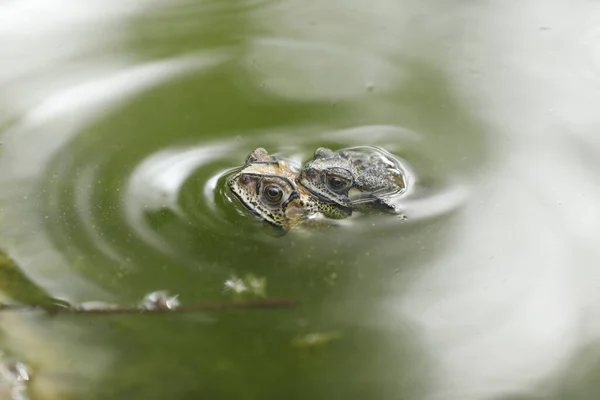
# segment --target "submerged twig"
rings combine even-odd
[[[112,307],[89,309],[77,307],[53,306],[29,305],[7,304],[0,303],[0,312],[7,312],[11,311],[16,312],[43,311],[53,314],[74,314],[97,315],[132,314],[152,314],[203,311],[235,310],[248,309],[274,309],[293,308],[298,304],[298,300],[288,299],[268,299],[266,300],[255,300],[219,303],[209,303],[190,305],[183,305],[171,308],[167,307],[146,308],[144,307]]]

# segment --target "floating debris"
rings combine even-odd
[[[143,300],[141,307],[145,310],[173,310],[179,308],[181,305],[178,299],[178,295],[172,295],[167,291],[156,291],[146,295]]]
[[[225,290],[231,292],[237,296],[245,296],[257,298],[267,298],[267,294],[266,290],[267,282],[265,277],[258,277],[252,274],[248,274],[241,278],[234,276],[225,281]]]
[[[0,353],[0,399],[5,400],[28,400],[29,398],[27,394],[27,385],[31,378],[32,374],[30,369],[27,365],[20,361],[5,362],[1,359],[2,355]]]

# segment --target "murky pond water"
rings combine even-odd
[[[586,1],[467,2],[361,1],[144,1],[133,4],[118,1],[34,0],[0,2],[0,248],[20,269],[1,268],[0,300],[9,303],[67,302],[73,304],[135,306],[149,293],[165,290],[185,305],[252,299],[294,299],[297,307],[143,315],[82,315],[0,311],[0,372],[0,397],[42,399],[273,399],[595,399],[598,392],[599,277],[597,239],[600,235],[599,137],[600,71],[600,6]],[[383,215],[361,215],[322,229],[300,229],[278,237],[238,208],[227,194],[223,177],[259,145],[296,165],[307,161],[318,146],[337,147],[380,146],[404,160],[413,183],[401,202],[407,220]],[[15,365],[27,366],[27,383],[11,370]]]

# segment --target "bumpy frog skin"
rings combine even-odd
[[[306,188],[315,196],[319,198],[319,211],[325,215],[334,218],[341,218],[351,215],[353,210],[360,210],[375,209],[395,213],[400,212],[390,201],[388,197],[404,190],[406,186],[404,175],[398,165],[392,161],[393,157],[380,149],[369,147],[358,147],[353,149],[340,150],[335,152],[327,148],[320,148],[316,150],[314,158],[303,166],[297,179],[298,183]]]
[[[227,180],[227,184],[231,191],[249,211],[272,225],[285,231],[298,225],[309,216],[314,214],[318,211],[317,200],[305,188],[296,186],[295,180],[298,174],[285,163],[268,154],[264,148],[258,148],[248,155],[244,166]]]

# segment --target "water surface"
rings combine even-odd
[[[149,293],[164,289],[186,304],[281,297],[300,301],[298,308],[150,315],[92,316],[13,312],[1,314],[0,360],[20,360],[32,370],[26,396],[33,399],[289,398],[294,399],[592,399],[597,391],[598,284],[596,239],[600,233],[597,174],[600,85],[600,9],[594,3],[532,0],[513,5],[498,1],[484,3],[391,1],[362,2],[260,1],[147,1],[128,6],[116,1],[36,0],[0,3],[0,143],[0,247],[20,268],[0,289],[3,302],[65,301],[74,304],[135,306]],[[415,180],[401,203],[408,219],[363,215],[325,229],[301,230],[277,237],[229,201],[222,177],[259,145],[295,164],[307,161],[318,146],[338,147],[379,146],[404,159]]]

